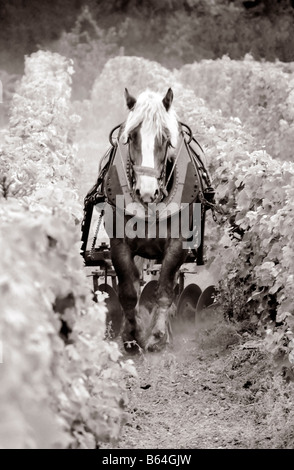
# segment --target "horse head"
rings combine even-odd
[[[173,92],[170,87],[163,98],[157,93],[148,90],[140,94],[137,99],[130,95],[127,89],[125,89],[125,97],[127,106],[130,112],[126,120],[122,134],[122,139],[123,143],[128,145],[129,158],[132,174],[134,198],[144,203],[150,203],[162,199],[162,189],[164,185],[166,163],[171,149],[177,146],[179,131],[179,123],[175,112],[172,106],[173,96]]]

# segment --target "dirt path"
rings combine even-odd
[[[220,318],[218,312],[214,310],[209,321],[201,325],[196,333],[193,325],[187,325],[185,329],[175,334],[173,349],[161,353],[143,354],[135,358],[134,362],[138,372],[138,379],[129,382],[129,402],[127,408],[126,420],[120,440],[116,445],[106,445],[102,448],[132,449],[192,449],[241,448],[247,449],[293,447],[294,441],[293,423],[289,415],[292,406],[293,386],[285,384],[280,374],[275,376],[268,355],[261,351],[259,339],[237,331],[235,326],[229,325]]]

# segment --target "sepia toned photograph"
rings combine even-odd
[[[294,449],[294,5],[293,0],[0,0],[0,445],[0,449],[95,450],[94,465],[135,467],[152,466],[197,467],[200,450]]]

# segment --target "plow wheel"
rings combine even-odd
[[[122,323],[123,315],[120,303],[117,295],[114,289],[110,285],[106,284],[102,284],[98,286],[98,290],[102,292],[106,292],[108,295],[105,300],[105,302],[107,309],[107,314],[106,321],[107,327],[110,331],[109,334],[111,338],[117,337],[120,332],[121,327]]]
[[[214,297],[216,293],[216,289],[215,286],[211,285],[204,289],[204,290],[201,295],[197,304],[195,315],[195,326],[199,325],[197,324],[205,322],[205,320],[209,320],[209,311],[212,310],[211,307],[216,305],[214,302]]]
[[[201,295],[201,288],[197,285],[192,283],[187,286],[183,291],[178,300],[177,305],[177,320],[183,320],[188,321],[190,320],[194,321],[197,303]]]
[[[156,292],[158,284],[158,280],[150,280],[144,287],[141,293],[139,301],[139,309],[143,308],[145,309],[150,313],[156,301]]]

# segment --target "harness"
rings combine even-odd
[[[203,235],[201,245],[197,250],[197,265],[204,264],[203,257],[203,243],[206,211],[211,208],[213,218],[216,222],[215,210],[217,210],[214,198],[215,192],[212,186],[209,174],[204,164],[202,156],[204,155],[203,149],[193,135],[190,127],[180,122],[181,130],[179,142],[171,161],[168,161],[168,148],[166,148],[164,162],[160,174],[152,168],[133,165],[130,159],[129,146],[121,143],[119,139],[123,124],[116,126],[109,134],[110,147],[103,158],[97,181],[93,187],[86,196],[84,202],[84,210],[85,214],[82,226],[83,235],[82,239],[84,243],[82,249],[85,253],[85,248],[87,237],[83,230],[90,225],[93,207],[100,202],[106,202],[115,207],[117,196],[123,196],[125,214],[128,215],[128,204],[132,205],[132,216],[135,203],[138,207],[137,214],[140,218],[140,210],[143,219],[147,217],[144,204],[140,202],[135,202],[134,193],[134,179],[138,174],[157,177],[159,183],[160,193],[157,202],[164,202],[164,206],[168,208],[166,217],[171,217],[183,203],[190,204],[196,201],[202,203],[202,214],[201,231]],[[103,215],[103,211],[98,224],[99,228]],[[114,136],[118,130],[118,137]],[[96,242],[97,233],[94,238]]]
[[[128,145],[123,144],[118,140],[122,125],[116,126],[109,135],[111,146],[103,159],[108,161],[100,171],[97,182],[87,195],[85,199],[85,204],[90,203],[96,204],[105,200],[114,207],[116,203],[116,196],[124,196],[125,209],[130,204],[134,204],[135,198],[133,186],[136,175],[154,176],[158,179],[160,191],[159,198],[154,202],[164,202],[166,206],[170,205],[172,214],[176,205],[180,206],[183,203],[191,203],[197,200],[205,205],[206,210],[213,207],[214,201],[214,191],[211,185],[210,177],[201,157],[204,153],[200,145],[193,136],[191,130],[186,124],[180,123],[182,127],[179,142],[172,159],[168,163],[168,146],[167,146],[161,172],[151,168],[131,164]],[[114,138],[114,133],[119,129],[118,138]],[[138,206],[145,206],[138,202]]]

